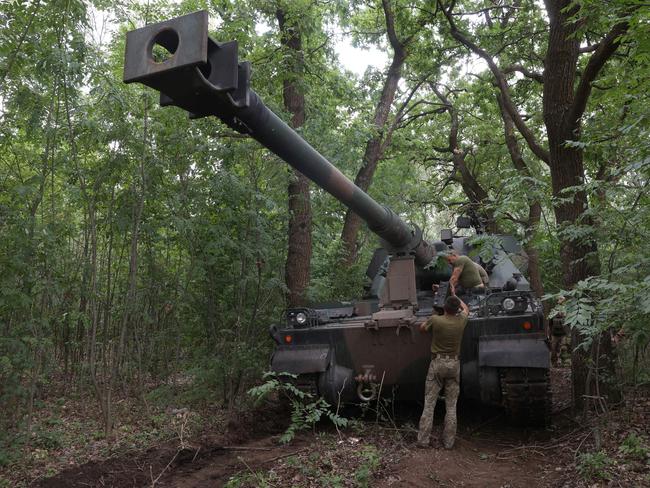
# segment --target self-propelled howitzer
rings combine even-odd
[[[179,107],[189,112],[191,119],[214,115],[231,128],[255,139],[356,213],[381,240],[383,248],[376,251],[367,272],[373,284],[364,300],[313,307],[287,310],[285,325],[270,327],[276,346],[271,365],[274,370],[297,374],[300,383],[315,389],[331,403],[355,400],[369,401],[380,393],[400,393],[403,397],[421,398],[428,361],[430,339],[418,332],[418,326],[444,302],[449,269],[440,272],[425,268],[439,251],[452,248],[466,255],[472,247],[467,238],[444,231],[442,241],[428,243],[417,226],[406,223],[390,209],[379,204],[359,188],[269,109],[250,87],[250,64],[238,60],[237,41],[219,43],[208,37],[208,12],[201,11],[127,32],[124,77],[125,83],[140,82],[159,91],[161,105]],[[491,259],[483,263],[491,274],[487,295],[463,297],[473,311],[462,344],[462,388],[465,396],[489,403],[503,404],[520,420],[542,423],[548,414],[548,348],[545,344],[541,308],[530,292],[528,283],[509,258],[506,245],[497,244]],[[156,49],[164,49],[169,55],[163,59],[156,59]],[[431,293],[431,284],[441,282],[441,287],[435,295]]]

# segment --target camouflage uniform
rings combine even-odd
[[[453,448],[457,426],[456,405],[460,390],[460,361],[452,356],[441,354],[432,359],[426,380],[425,403],[419,425],[418,438],[418,445],[425,446],[429,444],[435,407],[440,392],[444,387],[445,393],[445,402],[446,412],[444,421],[443,438],[444,447],[448,449]]]
[[[566,338],[568,334],[568,328],[564,323],[564,314],[559,314],[551,320],[551,361],[553,366],[557,367],[561,365],[562,350],[565,346]]]

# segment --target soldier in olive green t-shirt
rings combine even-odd
[[[431,316],[421,327],[425,331],[433,330],[433,337],[431,345],[431,350],[433,354],[446,354],[458,356],[460,352],[460,347],[463,334],[467,321],[467,315],[463,312],[453,315],[448,314]]]
[[[475,263],[467,256],[459,256],[456,251],[451,251],[447,256],[448,263],[453,266],[453,271],[449,282],[451,286],[451,291],[454,296],[456,293],[456,286],[459,285],[466,290],[477,287],[482,288],[485,286],[481,274],[480,269],[481,267]]]
[[[449,296],[444,305],[445,315],[434,315],[421,325],[420,330],[424,332],[431,330],[433,335],[431,344],[432,358],[426,380],[424,409],[420,420],[417,443],[419,447],[428,447],[433,423],[433,416],[437,399],[441,390],[445,389],[445,401],[446,411],[443,432],[443,443],[445,448],[449,449],[453,447],[457,427],[456,405],[460,390],[460,366],[459,355],[464,330],[468,320],[468,308],[457,296]]]

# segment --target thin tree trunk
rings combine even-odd
[[[460,123],[457,110],[448,96],[448,94],[443,93],[435,84],[431,83],[431,88],[443,105],[444,109],[449,113],[450,119],[450,128],[448,138],[448,146],[433,149],[437,151],[451,154],[451,161],[453,165],[453,173],[451,179],[459,182],[466,196],[470,202],[472,208],[483,220],[487,231],[491,233],[500,233],[494,217],[494,214],[490,206],[489,195],[467,166],[465,161],[468,151],[461,148],[459,140]]]
[[[382,143],[389,113],[396,94],[398,83],[401,78],[401,71],[405,59],[404,55],[393,54],[394,56],[385,79],[380,99],[376,108],[373,123],[373,134],[367,143],[362,161],[362,165],[357,174],[354,181],[356,185],[364,191],[368,191],[380,160],[383,155],[384,149]],[[347,209],[341,235],[344,252],[344,261],[347,266],[356,262],[359,249],[357,240],[359,231],[363,222],[357,214]]]
[[[306,292],[309,285],[312,247],[312,216],[309,186],[309,180],[297,170],[292,168],[288,188],[289,223],[288,228],[288,250],[285,271],[285,281],[288,291],[287,300],[289,308],[304,304],[306,297]],[[287,19],[286,13],[279,8],[276,13],[281,34],[281,44],[289,50],[290,54],[287,69],[288,74],[283,81],[283,95],[285,108],[292,114],[291,125],[295,128],[301,127],[305,119],[305,98],[299,86],[304,69],[304,55],[302,49],[301,31],[294,19]]]
[[[514,123],[505,106],[501,94],[497,95],[497,101],[504,124],[504,134],[505,140],[513,165],[521,176],[528,179],[525,185],[527,189],[528,203],[529,208],[528,217],[524,224],[524,249],[528,256],[528,272],[531,288],[539,299],[544,295],[544,290],[539,263],[539,253],[532,241],[538,229],[541,218],[542,206],[538,199],[534,197],[535,192],[532,183],[530,183],[531,174],[529,168],[524,159],[515,134],[515,128]],[[548,312],[548,306],[545,302],[545,317]]]
[[[115,384],[118,379],[126,345],[127,328],[135,306],[138,262],[138,251],[139,231],[145,198],[146,188],[145,161],[147,156],[143,154],[139,161],[140,194],[137,196],[137,186],[134,181],[134,196],[136,196],[132,213],[132,224],[129,265],[128,286],[126,295],[124,299],[123,313],[119,330],[119,337],[114,351],[111,372],[106,388],[107,415],[105,426],[106,438],[112,437],[113,422],[111,410],[112,405],[111,399]],[[145,102],[144,118],[143,147],[148,151],[148,110]]]

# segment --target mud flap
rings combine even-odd
[[[480,367],[506,367],[539,368],[548,369],[550,366],[549,349],[544,337],[542,334],[530,335],[518,335],[483,336],[479,338],[479,346],[478,359]]]
[[[271,370],[277,372],[285,372],[293,374],[298,374],[321,373],[327,370],[330,360],[330,347],[326,345],[298,345],[294,346],[278,346],[273,355],[271,361]]]

